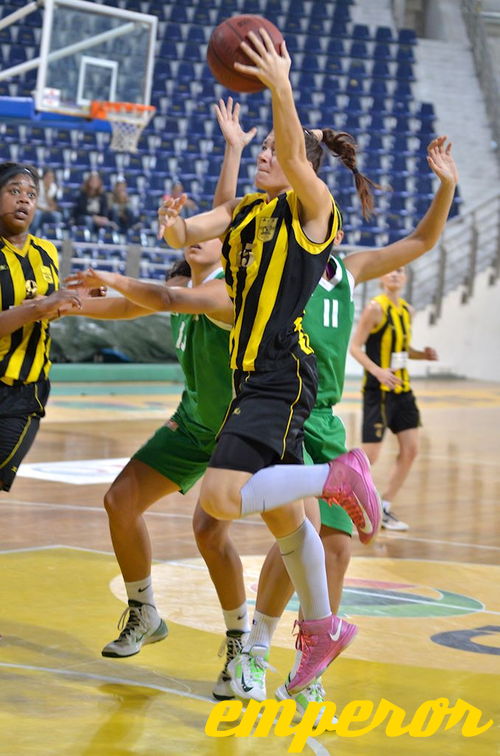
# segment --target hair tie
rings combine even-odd
[[[359,174],[359,170],[355,167],[351,169],[353,174],[355,174],[353,175]]]

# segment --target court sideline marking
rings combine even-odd
[[[493,546],[482,544],[474,544],[462,542],[447,541],[440,539],[421,538],[416,536],[406,535],[405,536],[386,533],[381,533],[382,537],[392,540],[404,540],[430,544],[443,545],[484,550],[500,551],[500,546]],[[3,506],[10,504],[12,506],[37,507],[41,508],[73,511],[77,511],[106,514],[103,507],[84,506],[80,505],[60,504],[45,502],[32,502],[10,499],[2,502]],[[145,517],[192,519],[192,515],[178,513],[162,512],[157,512],[149,510],[145,513]],[[245,519],[233,520],[233,525],[256,526],[263,527],[266,525],[260,520]]]

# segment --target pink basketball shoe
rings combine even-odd
[[[373,482],[370,470],[370,464],[364,451],[360,449],[354,449],[329,462],[330,470],[321,496],[330,503],[338,504],[346,511],[356,526],[361,543],[368,544],[376,535],[380,527],[382,514],[382,507],[380,498]]]
[[[299,625],[299,631],[296,643],[296,648],[302,651],[301,661],[295,675],[287,684],[287,689],[290,694],[294,694],[305,688],[314,680],[319,677],[334,659],[351,643],[358,631],[357,627],[334,615],[330,615],[324,619],[296,621],[294,626]]]

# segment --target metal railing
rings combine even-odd
[[[462,12],[471,45],[477,73],[485,99],[487,111],[491,122],[491,127],[497,147],[497,158],[500,163],[500,89],[488,43],[488,37],[481,13],[481,6],[479,0],[462,0]]]
[[[416,310],[422,310],[432,305],[430,312],[430,323],[436,322],[441,313],[443,299],[450,291],[462,288],[461,297],[463,304],[473,295],[475,279],[478,273],[489,270],[489,281],[492,286],[500,276],[500,191],[449,222],[439,244],[435,248],[412,263],[409,269],[409,279],[405,297]],[[359,286],[356,291],[355,300],[357,312],[361,310],[369,299],[380,292],[378,281],[370,281]]]

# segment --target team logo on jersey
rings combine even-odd
[[[264,217],[259,220],[257,232],[257,237],[259,241],[265,242],[269,241],[273,238],[278,220],[278,218],[269,217],[269,218]]]
[[[45,281],[49,283],[53,283],[53,277],[51,268],[47,266],[42,266],[41,271],[43,277]]]
[[[240,257],[240,267],[247,268],[249,267],[253,260],[253,252],[252,254],[253,246],[251,243],[246,243],[241,252]]]
[[[26,294],[25,299],[32,299],[36,297],[38,287],[36,281],[27,279],[25,282],[25,290]]]

